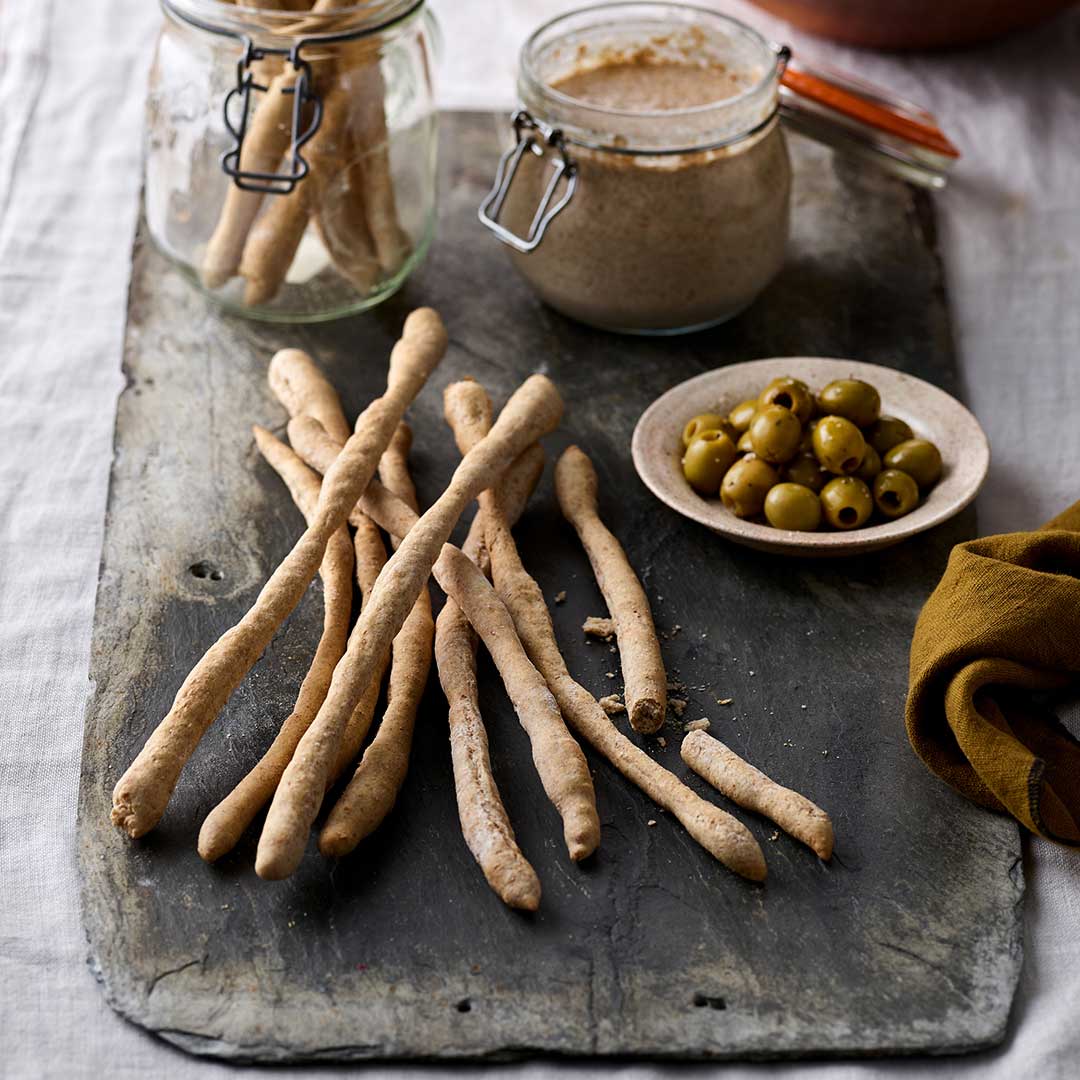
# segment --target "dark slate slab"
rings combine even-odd
[[[927,773],[910,752],[901,723],[909,632],[952,544],[976,530],[972,513],[906,546],[847,563],[786,561],[731,546],[660,508],[637,481],[629,461],[630,430],[644,406],[678,380],[735,360],[786,354],[850,355],[900,367],[955,390],[957,383],[929,201],[898,183],[792,138],[798,172],[791,264],[767,296],[731,326],[682,340],[652,341],[610,337],[571,324],[537,304],[474,218],[496,151],[492,117],[448,115],[443,128],[442,228],[430,262],[401,295],[367,318],[293,331],[221,317],[143,242],[137,248],[97,612],[80,803],[79,840],[91,961],[115,1010],[189,1051],[235,1059],[471,1058],[555,1054],[698,1058],[965,1052],[1001,1040],[1020,967],[1022,879],[1016,826],[976,809]],[[254,837],[218,867],[202,865],[193,847],[200,819],[258,757],[292,704],[322,617],[318,589],[304,601],[202,743],[159,829],[135,844],[107,824],[109,792],[206,645],[244,611],[301,526],[283,488],[254,453],[248,425],[285,421],[264,383],[267,357],[285,343],[313,351],[356,411],[381,387],[388,350],[407,310],[423,302],[438,307],[451,328],[450,355],[413,410],[416,476],[425,501],[441,490],[457,457],[440,418],[441,388],[464,373],[479,377],[501,401],[527,371],[546,370],[564,391],[569,411],[550,452],[575,439],[589,448],[603,481],[603,507],[652,596],[671,673],[690,686],[687,718],[710,716],[715,733],[768,772],[818,799],[837,821],[837,858],[827,866],[766,822],[741,813],[765,847],[771,876],[761,888],[728,874],[644,797],[593,756],[604,833],[601,852],[583,868],[568,865],[518,727],[487,662],[481,669],[495,768],[522,846],[543,879],[543,906],[534,918],[507,911],[487,888],[460,837],[449,776],[444,703],[433,681],[421,713],[411,774],[393,817],[349,859],[332,866],[312,849],[293,880],[269,885],[253,876]],[[553,616],[572,671],[599,695],[620,688],[617,659],[603,644],[585,645],[578,626],[602,607],[585,560],[554,504],[549,472],[518,532],[525,559],[550,597],[567,590]],[[649,749],[682,776],[677,725]]]

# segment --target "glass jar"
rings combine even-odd
[[[423,258],[434,229],[437,124],[431,73],[432,25],[421,0],[316,1],[310,11],[286,0],[273,9],[237,6],[217,0],[161,0],[166,17],[150,77],[145,160],[145,210],[150,237],[199,287],[232,312],[273,321],[318,321],[365,310],[394,293]]]
[[[515,118],[519,138],[480,217],[510,246],[516,268],[550,306],[585,323],[628,333],[679,333],[723,322],[747,307],[781,269],[789,227],[791,168],[778,116],[779,80],[785,58],[752,29],[713,11],[677,4],[620,2],[573,12],[546,23],[527,41],[520,60],[519,93],[523,108]]]
[[[750,304],[781,268],[788,233],[791,171],[780,120],[801,134],[875,164],[906,181],[934,189],[942,187],[960,154],[927,110],[863,80],[821,66],[792,66],[790,49],[768,42],[750,27],[713,11],[683,3],[607,3],[568,13],[538,28],[522,49],[519,74],[520,108],[514,117],[515,143],[501,158],[493,187],[480,208],[480,221],[511,249],[514,265],[547,303],[574,318],[603,328],[636,333],[680,333],[723,322]]]

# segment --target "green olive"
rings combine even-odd
[[[862,462],[854,475],[869,485],[882,470],[881,458],[873,447],[867,444]]]
[[[782,376],[771,381],[758,397],[758,407],[762,408],[769,405],[777,405],[788,409],[795,413],[801,423],[806,424],[814,413],[815,405],[814,399],[807,385],[803,381],[787,376]]]
[[[791,459],[797,452],[802,435],[802,425],[793,411],[779,405],[766,405],[758,410],[749,429],[753,451],[760,457],[774,465]]]
[[[800,453],[786,465],[783,471],[783,476],[786,481],[806,487],[815,492],[819,492],[830,478],[829,474],[824,471],[817,460],[812,454]]]
[[[864,524],[871,514],[874,504],[870,490],[864,482],[853,476],[835,477],[824,487],[819,496],[826,520],[836,528],[844,530],[854,529]]]
[[[754,517],[761,512],[769,489],[776,485],[779,479],[776,470],[766,462],[755,456],[751,456],[736,461],[724,476],[720,491],[723,504],[740,518]]]
[[[823,414],[840,416],[849,420],[858,427],[865,427],[875,422],[880,416],[881,400],[878,391],[871,385],[861,380],[848,378],[835,380],[826,385],[818,394],[817,403]]]
[[[746,431],[749,427],[757,410],[758,404],[756,399],[748,399],[735,406],[728,415],[727,420],[739,434]]]
[[[728,422],[726,417],[712,413],[704,413],[696,416],[687,422],[684,428],[682,437],[683,447],[686,448],[701,433],[708,430],[718,430],[727,432]]]
[[[912,477],[921,489],[925,490],[937,482],[942,472],[942,459],[938,448],[932,443],[924,439],[912,438],[898,444],[889,450],[884,456],[884,464],[889,469],[897,469],[906,473]]]
[[[914,437],[914,433],[908,424],[899,418],[888,416],[882,416],[865,431],[866,441],[882,456],[899,443]]]
[[[912,477],[906,473],[897,469],[888,469],[878,474],[873,483],[873,495],[876,506],[883,515],[890,518],[897,518],[908,513],[919,504],[919,491],[918,486]]]
[[[684,476],[693,488],[701,494],[715,496],[726,473],[737,457],[737,451],[727,434],[717,428],[700,432],[686,449],[682,462]]]
[[[814,453],[821,465],[829,472],[841,475],[852,474],[860,467],[865,453],[865,442],[859,429],[849,419],[831,415],[822,418],[815,427],[812,440]]]
[[[809,488],[796,483],[784,482],[772,487],[767,493],[764,504],[764,513],[769,523],[776,528],[798,531],[812,531],[818,528],[822,514],[821,503],[816,493]]]
[[[739,452],[746,453],[753,452],[752,438],[749,430],[742,432],[736,444]]]

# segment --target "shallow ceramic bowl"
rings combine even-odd
[[[881,549],[936,526],[958,513],[973,500],[987,475],[990,453],[986,435],[972,413],[944,391],[914,376],[869,363],[816,357],[784,357],[740,363],[709,372],[679,384],[656,400],[639,419],[632,440],[633,463],[644,483],[665,505],[737,543],[779,554],[798,556],[839,556]],[[742,400],[756,396],[772,378],[786,374],[805,380],[815,392],[833,379],[853,377],[872,383],[881,393],[883,413],[905,419],[917,436],[928,438],[940,448],[944,463],[943,477],[914,511],[899,519],[850,531],[797,532],[773,528],[767,524],[739,519],[724,507],[719,499],[706,499],[695,493],[683,477],[681,433],[687,420],[708,410],[725,414]]]

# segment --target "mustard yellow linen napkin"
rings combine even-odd
[[[1080,675],[1080,501],[1036,531],[991,536],[955,546],[943,577],[921,612],[912,641],[906,727],[913,748],[928,768],[970,799],[989,808],[1010,813],[1030,830],[1061,843],[1080,844],[1080,744],[1049,716],[1017,704],[1016,687],[1034,691],[1062,687]]]

